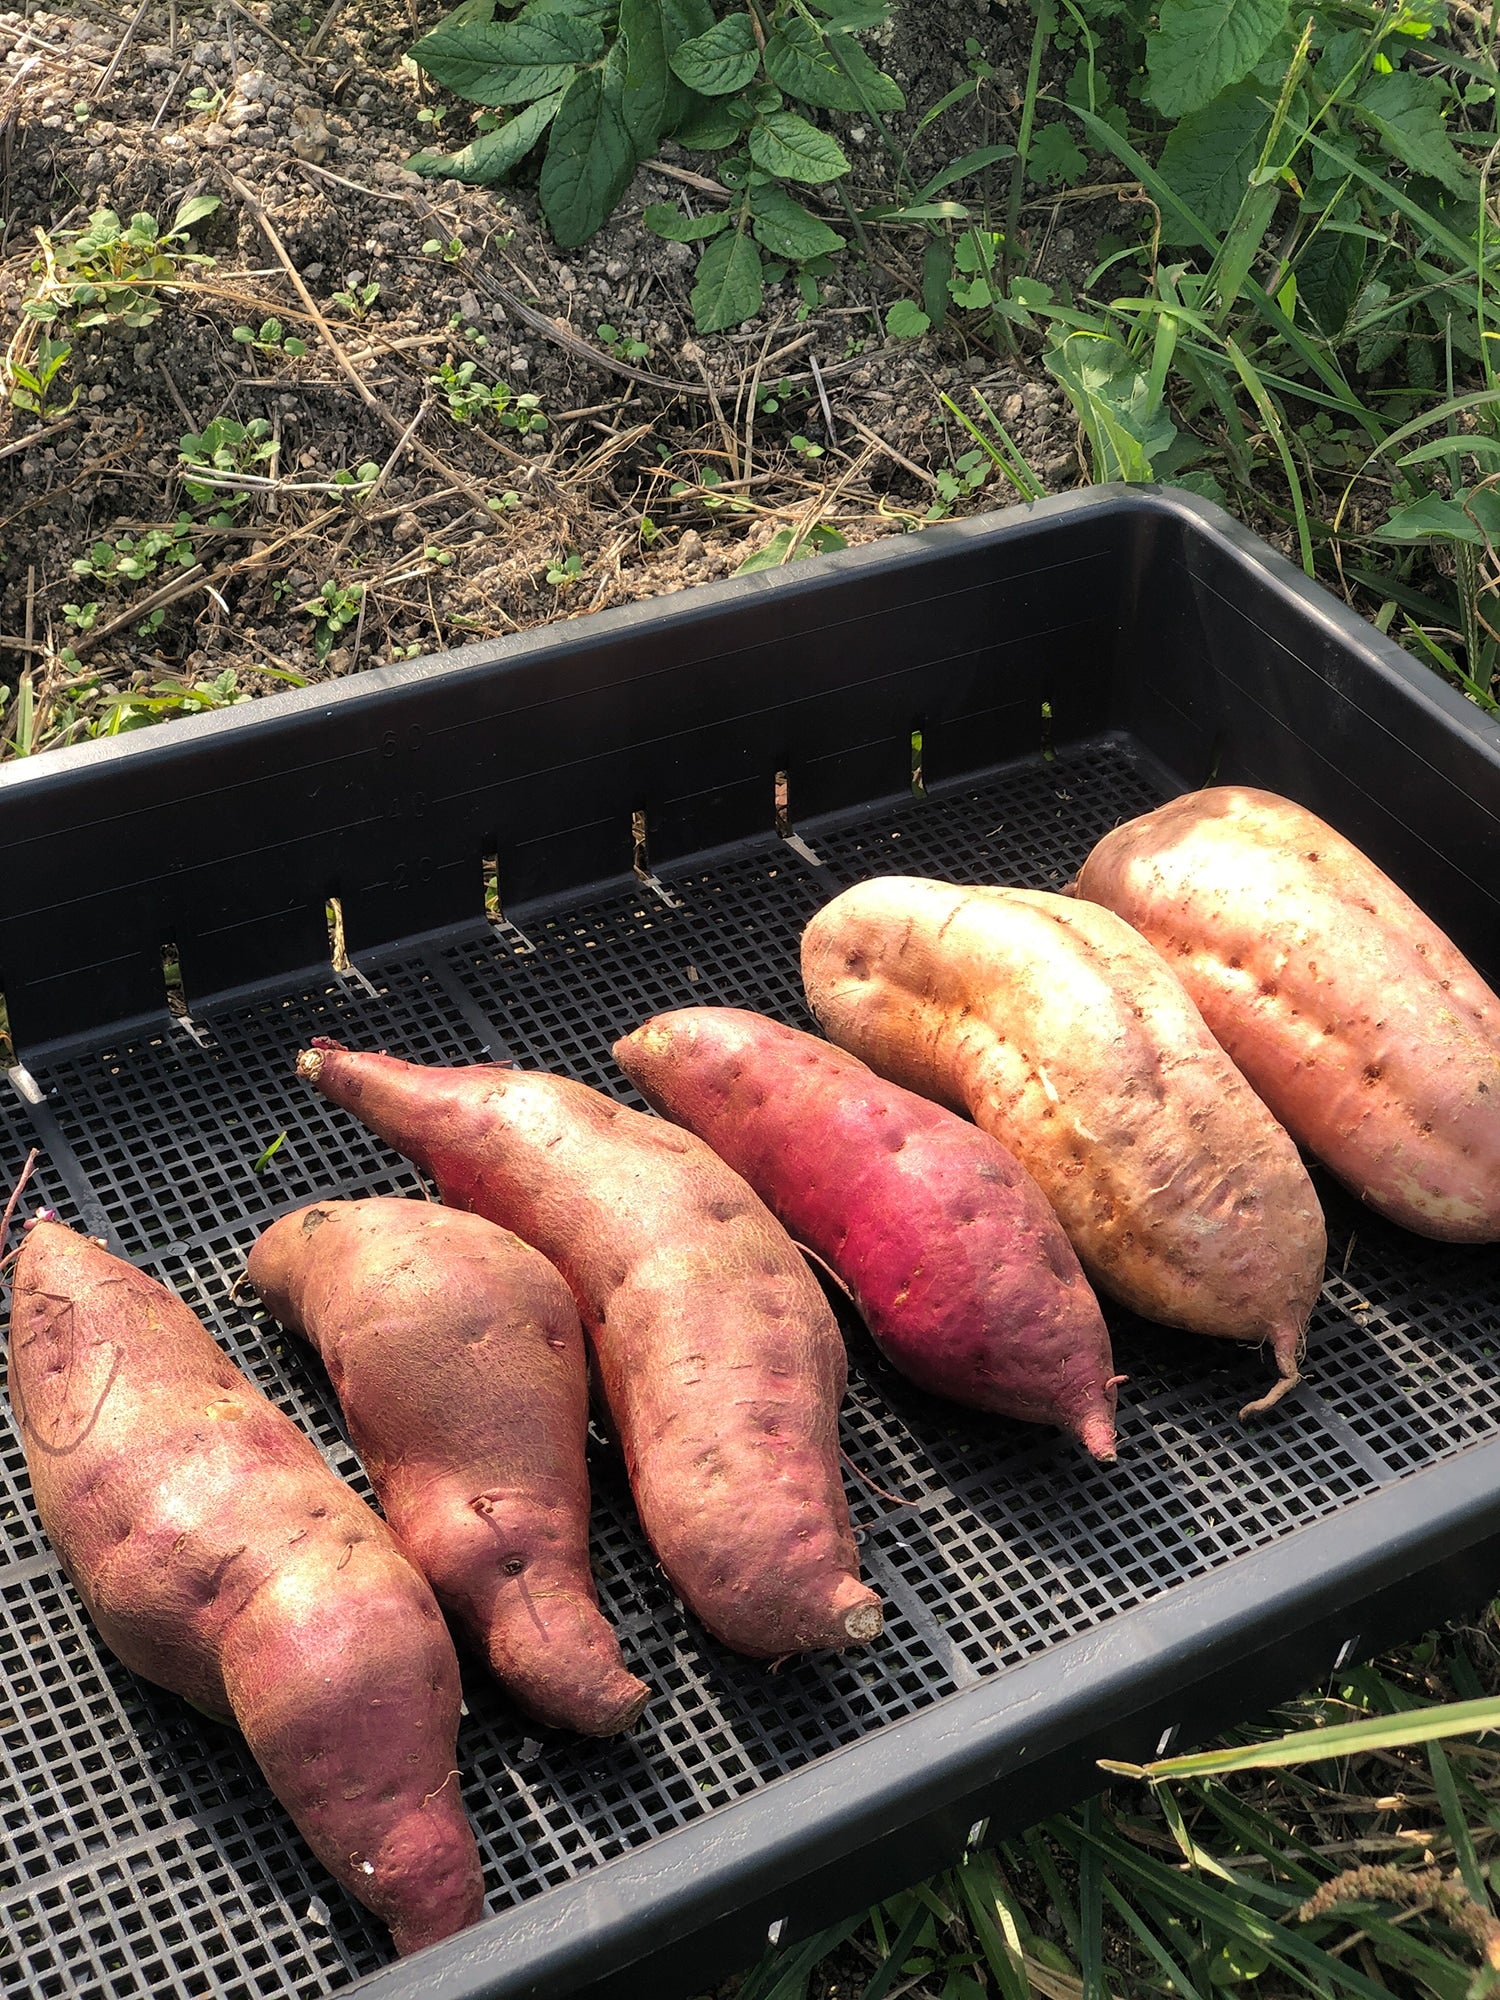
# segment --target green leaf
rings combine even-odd
[[[783,528],[774,535],[763,548],[741,562],[733,573],[738,576],[778,567],[788,562],[807,558],[848,547],[846,539],[835,529],[824,523],[818,523],[800,539],[793,528]]]
[[[712,27],[714,18],[710,0],[663,0],[663,9],[667,27],[669,47],[674,49],[684,41],[703,35]]]
[[[772,255],[798,261],[833,253],[843,248],[843,240],[833,229],[809,211],[775,183],[754,183],[749,190],[749,202],[754,236]]]
[[[931,322],[928,314],[910,300],[898,300],[888,308],[885,318],[885,332],[894,338],[912,339],[920,338],[930,330]]]
[[[1455,148],[1443,122],[1442,111],[1447,92],[1438,78],[1400,69],[1389,74],[1372,76],[1362,85],[1351,106],[1354,115],[1375,130],[1395,160],[1436,181],[1460,197],[1471,196],[1475,181]]]
[[[1211,103],[1181,119],[1169,134],[1158,164],[1160,173],[1173,190],[1214,235],[1220,235],[1234,222],[1251,172],[1256,168],[1270,115],[1252,82],[1241,82],[1220,93]],[[1162,217],[1162,240],[1175,245],[1192,246],[1196,240],[1173,213]]]
[[[760,54],[748,13],[736,13],[717,23],[708,32],[680,44],[670,56],[671,70],[691,89],[710,97],[728,96],[748,83],[760,66]]]
[[[841,34],[838,53],[859,94],[860,108],[875,113],[897,112],[906,109],[905,95],[893,78],[879,68],[860,45]]]
[[[974,150],[951,162],[922,188],[921,197],[925,202],[944,188],[975,175],[987,166],[1015,156],[1015,147],[1003,142]]]
[[[746,121],[742,106],[719,99],[706,99],[688,92],[688,107],[672,131],[679,144],[691,150],[716,151],[733,144],[741,137]]]
[[[818,31],[806,18],[793,14],[767,38],[764,54],[765,73],[789,95],[813,106],[850,111],[861,109],[860,94]]]
[[[1157,31],[1146,40],[1151,100],[1167,117],[1181,117],[1210,103],[1225,86],[1242,78],[1253,68],[1287,18],[1289,0],[1162,0]]]
[[[1299,303],[1318,330],[1332,341],[1342,337],[1359,294],[1366,266],[1367,248],[1363,235],[1334,226],[1334,222],[1358,214],[1352,203],[1339,208],[1298,254],[1294,266]]]
[[[739,324],[759,311],[763,298],[764,278],[759,250],[747,235],[737,231],[718,236],[706,249],[700,261],[691,298],[696,330],[702,333],[720,331]]]
[[[418,153],[406,161],[406,170],[431,178],[450,178],[473,185],[491,185],[513,170],[535,146],[561,106],[564,94],[560,91],[526,107],[500,127],[484,133],[451,155],[428,152]]]
[[[843,33],[884,25],[889,9],[889,0],[811,0],[812,8],[829,20],[831,29]]]
[[[1027,156],[1027,169],[1033,181],[1055,185],[1066,185],[1076,181],[1086,168],[1086,158],[1074,142],[1066,125],[1060,121],[1054,121],[1036,129]]]
[[[187,198],[180,206],[171,225],[171,233],[187,230],[220,208],[220,198],[214,195],[201,194]]]
[[[668,241],[685,242],[705,240],[720,233],[730,224],[732,217],[727,210],[690,218],[672,204],[653,204],[643,211],[642,222],[652,233]]]
[[[1095,480],[1146,481],[1152,479],[1152,456],[1167,450],[1177,432],[1161,399],[1152,395],[1148,378],[1137,369],[1128,350],[1111,336],[1073,332],[1047,349],[1042,359],[1073,402],[1092,446]]]
[[[597,22],[560,12],[498,25],[490,23],[443,24],[416,43],[409,53],[420,68],[460,96],[487,106],[524,104],[567,88],[577,65],[595,60],[604,48],[603,36]]]
[[[539,180],[539,200],[555,239],[561,248],[574,248],[600,229],[629,184],[636,165],[635,149],[624,115],[619,79],[594,68],[577,73],[564,95],[553,122],[551,137]]]
[[[778,178],[817,184],[837,178],[849,171],[849,162],[838,143],[795,112],[782,110],[769,113],[748,134],[749,151],[755,164]]]
[[[1492,487],[1462,489],[1450,499],[1431,494],[1394,510],[1386,522],[1374,531],[1374,539],[1415,544],[1433,537],[1483,547],[1487,540],[1493,545],[1500,545],[1500,492]],[[1405,1743],[1427,1739],[1404,1735],[1396,1740]]]
[[[668,63],[670,29],[664,13],[663,0],[619,0],[619,31],[626,48],[623,100],[624,116],[639,158],[644,159],[654,151],[664,127],[673,79]]]

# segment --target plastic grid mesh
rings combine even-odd
[[[863,1559],[890,1612],[883,1641],[862,1653],[792,1662],[773,1675],[708,1643],[672,1598],[641,1539],[616,1460],[595,1452],[595,1554],[602,1602],[655,1699],[631,1738],[606,1745],[532,1736],[469,1658],[460,1755],[494,1909],[533,1895],[1238,1555],[1494,1430],[1500,1410],[1500,1254],[1417,1243],[1328,1189],[1334,1261],[1313,1331],[1308,1387],[1269,1423],[1247,1431],[1233,1414],[1268,1375],[1264,1357],[1113,1317],[1117,1357],[1132,1379],[1121,1406],[1121,1462],[1107,1471],[1047,1434],[950,1410],[901,1381],[851,1321],[851,1388],[842,1427]],[[337,1470],[368,1491],[318,1363],[230,1293],[250,1242],[274,1215],[315,1195],[417,1191],[414,1171],[293,1078],[294,1050],[316,1032],[430,1061],[473,1061],[496,1049],[629,1096],[609,1043],[653,1010],[696,1002],[745,1004],[803,1024],[795,945],[804,921],[844,881],[893,870],[1059,887],[1103,830],[1160,797],[1120,745],[1104,743],[972,787],[812,830],[816,868],[779,842],[590,903],[527,919],[526,941],[490,930],[288,995],[58,1061],[42,1078],[59,1131],[126,1253],[180,1292],[264,1390],[306,1426]],[[236,1737],[132,1677],[104,1653],[40,1534],[7,1412],[0,1497],[0,1937],[0,1992],[23,1994],[321,1994],[375,1967],[388,1953],[383,1935],[313,1864]],[[0,1142],[19,1159],[28,1131],[20,1105],[0,1107]]]

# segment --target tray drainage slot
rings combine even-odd
[[[638,809],[632,812],[632,832],[634,848],[633,871],[638,879],[670,908],[679,909],[683,905],[667,886],[660,881],[650,869],[647,842],[647,817],[644,810]]]
[[[822,859],[794,829],[789,815],[789,775],[785,770],[776,772],[774,783],[774,821],[776,831],[785,844],[812,866],[821,867],[825,865]]]
[[[485,915],[496,935],[517,955],[534,954],[536,947],[526,934],[503,915],[499,892],[498,851],[486,853],[482,858],[482,869]]]

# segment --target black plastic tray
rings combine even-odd
[[[411,1170],[292,1078],[292,1053],[312,1032],[439,1062],[510,1054],[629,1095],[608,1057],[611,1038],[656,1008],[733,1001],[803,1023],[795,944],[805,918],[844,882],[890,870],[1060,886],[1111,823],[1210,776],[1268,784],[1319,809],[1396,875],[1494,978],[1500,967],[1500,731],[1216,510],[1185,497],[1105,488],[190,722],[0,771],[0,978],[21,1060],[0,1103],[2,1177],[42,1144],[41,1195],[174,1287],[355,1483],[364,1485],[318,1365],[229,1293],[254,1234],[283,1209],[320,1194],[416,1189]],[[314,1866],[236,1738],[128,1674],[102,1650],[37,1525],[14,1432],[0,1438],[0,1989],[24,1996],[319,1995],[364,1975],[370,1997],[681,1993],[954,1860],[970,1839],[1015,1830],[1098,1786],[1098,1755],[1145,1756],[1261,1710],[1347,1660],[1492,1593],[1500,1554],[1500,1252],[1429,1245],[1383,1224],[1324,1183],[1333,1250],[1302,1390],[1253,1431],[1234,1412],[1268,1378],[1266,1358],[1113,1318],[1124,1393],[1119,1466],[1104,1470],[1046,1434],[941,1408],[890,1374],[856,1328],[844,1432],[864,1561],[890,1612],[877,1647],[765,1670],[709,1643],[674,1602],[641,1541],[615,1461],[596,1453],[596,1555],[602,1598],[656,1698],[631,1738],[608,1746],[532,1736],[470,1662],[460,1753],[494,1915],[413,1961],[388,1965],[385,1938]],[[330,966],[327,900],[337,897],[354,969]],[[190,1014],[168,1012],[163,953],[180,962]],[[485,920],[486,856],[506,915]]]

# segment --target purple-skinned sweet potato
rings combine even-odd
[[[238,1727],[272,1788],[325,1868],[389,1927],[403,1954],[451,1934],[483,1914],[478,1849],[459,1796],[455,1749],[461,1695],[454,1647],[432,1593],[376,1515],[330,1471],[310,1441],[237,1370],[186,1306],[152,1279],[61,1224],[35,1223],[16,1260],[10,1327],[10,1390],[41,1521],[102,1637],[128,1668]]]
[[[559,1268],[576,1299],[644,1528],[676,1592],[714,1636],[733,1649],[762,1658],[871,1641],[882,1631],[880,1600],[860,1579],[840,1469],[836,1419],[847,1370],[842,1337],[821,1291],[789,1237],[749,1187],[702,1142],[668,1123],[631,1110],[569,1078],[496,1066],[429,1068],[320,1041],[298,1058],[298,1073],[433,1176],[446,1202],[511,1228]]]
[[[547,1725],[601,1736],[629,1727],[644,1707],[649,1690],[623,1665],[617,1640],[598,1608],[588,1554],[587,1362],[578,1314],[564,1281],[544,1257],[508,1231],[480,1217],[419,1200],[322,1201],[278,1219],[250,1250],[247,1272],[260,1297],[278,1321],[309,1339],[321,1354],[390,1527],[444,1605],[473,1632],[502,1683],[527,1714]]]
[[[1103,1316],[1060,1223],[1031,1176],[999,1142],[947,1109],[879,1077],[847,1051],[760,1015],[730,1007],[698,1007],[658,1015],[615,1044],[614,1057],[654,1108],[701,1136],[755,1189],[786,1227],[844,1281],[878,1345],[901,1371],[928,1390],[974,1407],[1070,1431],[1101,1461],[1114,1459],[1115,1378]]]
[[[810,1005],[825,1033],[883,1074],[968,1114],[1012,1149],[1043,1187],[1093,1282],[1148,1318],[1208,1335],[1271,1344],[1280,1381],[1245,1412],[1262,1412],[1297,1382],[1304,1332],[1322,1280],[1327,1240],[1318,1200],[1293,1144],[1227,1057],[1163,959],[1123,920],[1092,902],[1042,892],[883,876],[848,888],[815,916],[804,933],[801,964]]]
[[[1188,793],[1108,834],[1085,861],[1078,892],[1117,911],[1160,951],[1232,1058],[1287,1130],[1377,1211],[1417,1233],[1441,1240],[1472,1243],[1500,1240],[1500,1000],[1447,937],[1388,876],[1332,827],[1290,799],[1236,785]]]

